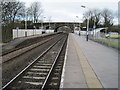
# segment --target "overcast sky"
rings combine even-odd
[[[42,7],[44,10],[44,16],[46,17],[45,20],[47,21],[50,16],[51,18],[51,20],[54,21],[65,21],[70,22],[68,21],[74,22],[72,21],[80,22],[82,21],[82,17],[84,12],[86,11],[84,10],[90,9],[94,9],[94,8],[98,9],[102,9],[107,8],[111,10],[113,12],[114,16],[114,24],[117,24],[118,22],[117,16],[118,14],[118,4],[119,0],[19,0],[25,2],[26,2],[26,4],[27,8],[30,4],[32,2],[36,1],[41,2],[42,6]],[[83,5],[87,7],[86,9],[82,8],[81,5]],[[78,18],[75,17],[78,16]]]

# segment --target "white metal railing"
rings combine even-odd
[[[16,38],[20,37],[31,36],[39,34],[42,34],[42,31],[45,31],[45,33],[51,33],[55,31],[51,29],[46,30],[42,29],[26,29],[28,30],[24,29],[13,29],[13,39]]]

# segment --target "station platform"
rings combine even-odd
[[[11,41],[5,45],[0,44],[2,45],[0,45],[0,49],[4,52],[5,51],[7,51],[14,48],[18,45],[24,42],[25,41],[36,38],[40,37],[44,37],[44,36],[56,34],[57,33],[48,33],[44,34],[40,34],[32,36],[22,37],[16,38]]]
[[[114,48],[107,47],[101,44],[91,41],[92,40],[86,41],[86,36],[80,36],[76,34],[72,33],[70,33],[68,39],[66,52],[65,59],[65,63],[64,63],[62,75],[61,79],[61,83],[60,88],[118,88],[118,50],[112,49]]]

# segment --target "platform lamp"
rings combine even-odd
[[[25,10],[25,37],[27,37],[27,10]]]
[[[74,25],[73,23],[74,29],[73,33],[74,31],[75,33],[75,19],[74,21]]]
[[[88,38],[89,32],[88,34],[89,30],[89,17],[88,15],[87,22],[87,32],[86,37],[86,41],[88,41],[88,40],[89,36]],[[86,6],[81,5],[82,8],[86,8]]]
[[[80,21],[79,23],[79,36],[80,34]],[[79,18],[77,15],[76,18]]]
[[[43,22],[44,24],[44,20],[46,17],[44,15],[42,25],[42,29],[44,29],[43,26],[44,28]]]

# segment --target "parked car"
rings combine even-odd
[[[110,32],[104,36],[107,38],[120,38],[120,34],[119,34],[116,32]]]

